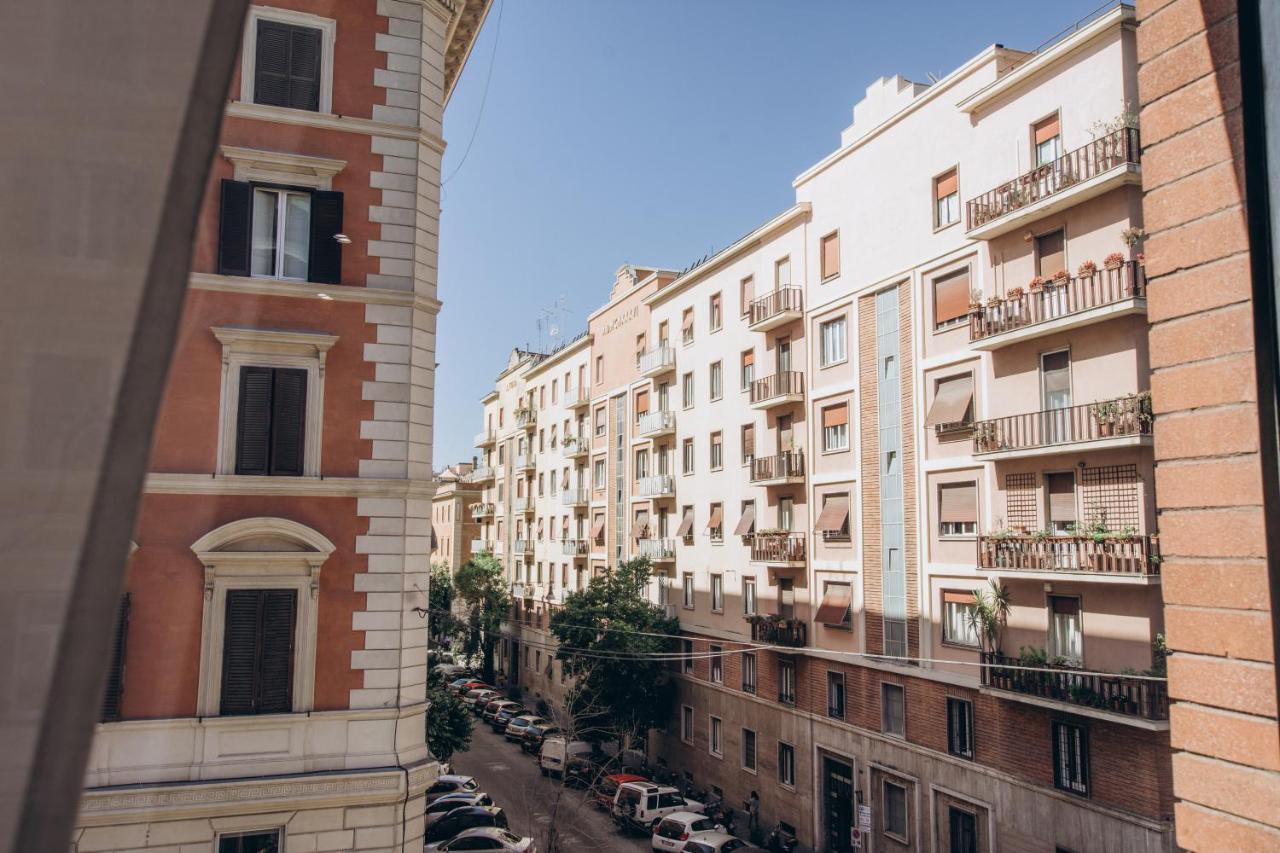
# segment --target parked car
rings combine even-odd
[[[723,832],[710,832],[698,836],[689,840],[682,849],[682,853],[730,853],[735,850],[741,853],[763,852],[764,848],[753,846],[734,836]]]
[[[567,767],[574,766],[577,760],[584,760],[588,762],[592,752],[592,745],[584,741],[566,742],[565,737],[544,737],[539,752],[539,764],[542,775],[561,779]]]
[[[455,678],[468,674],[468,668],[463,665],[452,663],[437,663],[431,669],[445,678]]]
[[[489,701],[486,705],[481,716],[484,723],[491,723],[498,712],[504,708],[519,709],[523,710],[523,707],[517,702],[511,700],[499,698],[496,698]]]
[[[511,720],[517,717],[523,716],[532,713],[519,704],[513,702],[511,705],[501,708],[490,722],[492,728],[495,733],[504,733]]]
[[[438,843],[452,838],[465,830],[480,827],[490,827],[507,828],[507,819],[504,810],[496,806],[463,806],[452,810],[428,827],[424,837],[424,843]]]
[[[456,837],[441,842],[424,844],[424,853],[447,853],[451,851],[501,851],[501,853],[537,853],[532,838],[518,836],[505,829],[494,827],[481,827],[462,831]]]
[[[560,734],[562,730],[552,722],[527,726],[522,736],[521,745],[523,751],[538,755],[542,744],[546,737]]]
[[[527,727],[531,725],[549,722],[545,719],[533,714],[525,714],[511,719],[504,731],[504,736],[507,741],[520,742]]]
[[[462,700],[464,705],[471,711],[478,713],[477,708],[483,710],[484,705],[493,698],[498,696],[498,692],[489,687],[472,689],[464,695]]]
[[[618,773],[608,775],[597,781],[594,790],[594,801],[597,807],[607,810],[611,810],[620,785],[635,782],[647,783],[651,780],[639,775],[626,773]]]
[[[468,676],[464,679],[456,680],[451,686],[451,692],[460,697],[472,690],[481,689],[491,689],[491,686],[473,677]]]
[[[684,851],[686,842],[693,838],[700,838],[707,833],[718,832],[723,833],[725,828],[713,819],[702,814],[691,812],[679,811],[662,818],[655,830],[651,842],[652,849],[666,851]]]
[[[677,812],[703,813],[704,804],[686,798],[674,787],[657,785],[648,781],[623,783],[618,788],[611,811],[615,822],[622,829],[652,834],[661,819]]]
[[[438,776],[436,780],[426,791],[426,800],[428,804],[447,794],[462,792],[473,792],[478,790],[478,782],[471,776],[452,774]]]
[[[425,814],[426,825],[429,826],[454,809],[466,806],[489,806],[494,805],[492,798],[485,792],[463,792],[444,794],[426,807]]]

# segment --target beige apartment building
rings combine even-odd
[[[1033,54],[993,45],[929,86],[890,76],[870,84],[836,150],[795,179],[796,205],[682,274],[623,267],[606,305],[591,315],[587,335],[552,355],[516,351],[485,402],[485,449],[496,517],[484,536],[504,555],[519,605],[506,642],[506,673],[541,697],[560,695],[546,615],[566,593],[614,562],[642,553],[655,563],[653,598],[679,617],[688,660],[675,670],[679,696],[669,727],[652,738],[651,754],[736,803],[759,791],[765,826],[780,821],[817,849],[928,850],[1171,850],[1172,792],[1153,478],[1133,9],[1117,5]],[[1008,593],[1008,618],[985,643],[965,616],[993,580]],[[561,501],[541,489],[559,479]]]
[[[476,462],[450,464],[436,474],[432,502],[432,520],[431,565],[445,565],[451,573],[471,559],[472,545],[477,538],[483,511],[482,500],[483,490],[469,478],[476,468]]]

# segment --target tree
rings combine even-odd
[[[674,688],[667,669],[670,655],[677,652],[678,620],[666,617],[664,610],[648,601],[646,593],[652,566],[646,557],[626,562],[592,580],[586,589],[569,594],[549,624],[560,645],[557,655],[574,685],[567,695],[567,714],[577,720],[579,729],[597,739],[606,734],[615,737],[626,750],[650,729],[664,725],[669,717]]]
[[[455,595],[452,577],[448,566],[443,563],[436,563],[432,565],[428,588],[429,626],[429,646],[433,649],[441,648],[444,640],[459,633],[461,626],[458,619],[452,612]]]
[[[426,739],[431,753],[442,761],[448,761],[456,752],[464,751],[469,747],[474,723],[474,717],[459,698],[450,693],[444,686],[442,678],[433,672],[428,679],[428,694],[429,708],[426,720]]]
[[[482,658],[482,679],[491,684],[494,679],[494,651],[510,601],[501,564],[491,553],[483,552],[476,555],[459,569],[453,579],[454,594],[464,603],[467,611],[464,620],[464,651],[469,657],[479,653]]]

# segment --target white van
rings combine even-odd
[[[577,756],[589,756],[592,751],[592,745],[584,741],[567,742],[563,737],[551,737],[545,739],[542,744],[539,755],[539,763],[542,775],[561,779],[565,767],[570,759]]]

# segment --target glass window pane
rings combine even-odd
[[[251,260],[251,273],[256,276],[274,276],[276,259],[276,236],[278,193],[267,190],[254,190]]]
[[[286,211],[284,233],[283,277],[306,280],[308,273],[311,195],[290,193],[286,197]]]

